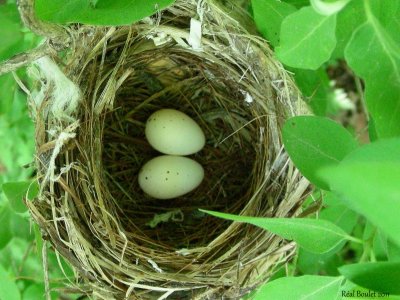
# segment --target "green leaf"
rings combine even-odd
[[[298,251],[298,255],[297,259],[296,264],[297,269],[304,274],[311,275],[315,275],[322,274],[330,276],[336,276],[340,275],[337,269],[340,266],[344,263],[342,257],[336,253],[328,253],[320,254],[312,253],[301,248]]]
[[[41,257],[41,253],[43,245],[43,241],[42,236],[40,231],[40,227],[35,223],[33,224],[33,228],[35,239],[36,248],[37,254],[40,258]]]
[[[17,213],[13,213],[11,217],[10,224],[10,230],[12,235],[20,238],[29,241],[33,240],[34,237],[32,232],[31,231],[30,223],[30,219],[29,215],[23,216]]]
[[[0,299],[9,300],[17,300],[21,299],[21,298],[18,287],[16,284],[15,280],[11,274],[11,273],[6,270],[1,264],[0,267]]]
[[[351,234],[357,223],[359,219],[359,215],[355,212],[347,207],[335,194],[331,192],[326,192],[323,199],[323,203],[324,207],[319,214],[319,218],[329,221],[333,223],[343,229],[346,233]]]
[[[275,47],[279,44],[280,38],[280,30],[282,21],[289,15],[296,11],[295,7],[287,3],[275,0],[252,0],[252,4],[254,16],[254,20],[256,24],[258,29],[265,38]]]
[[[13,103],[12,102],[14,98],[14,96],[15,90],[17,86],[16,82],[13,77],[12,74],[5,74],[1,76],[0,77],[0,90],[2,91],[0,105],[0,115],[10,113],[11,108]],[[1,35],[0,33],[0,37],[1,39]],[[1,54],[1,49],[0,52]],[[1,61],[1,56],[0,59]]]
[[[40,283],[43,284],[44,273],[43,269],[43,265],[40,258],[32,254],[32,243],[16,237],[12,241],[0,254],[0,264],[14,270],[15,275],[18,276],[17,283],[20,291],[25,290],[28,285],[36,283]],[[58,266],[49,261],[48,268],[48,274],[50,278],[50,287],[53,291],[57,284],[59,288],[62,285],[68,284],[68,282],[60,272],[54,272],[54,270],[58,270]],[[41,297],[37,297],[38,300],[46,298]],[[54,297],[51,298],[55,300],[60,298]],[[49,255],[51,255],[52,251],[49,251]]]
[[[358,214],[348,208],[344,205],[337,205],[335,206],[330,206],[325,208],[320,212],[319,216],[321,219],[329,221],[341,228],[347,233],[350,234],[357,222],[358,218]]]
[[[312,6],[316,12],[322,15],[331,15],[336,13],[342,10],[350,1],[351,0],[338,0],[327,2],[323,0],[310,0],[310,2]]]
[[[0,225],[1,223],[0,230],[0,249],[2,249],[9,243],[12,238],[12,236],[10,226],[11,211],[7,205],[3,205],[5,206],[0,206]]]
[[[320,172],[321,176],[326,179],[329,183],[331,190],[337,193],[347,206],[363,215],[375,225],[382,229],[385,234],[400,246],[400,223],[398,220],[398,213],[400,210],[400,191],[399,187],[400,177],[400,163],[399,158],[393,160],[387,159],[399,152],[392,153],[388,152],[376,152],[376,157],[371,157],[374,149],[382,148],[383,141],[377,145],[366,146],[351,154],[348,159],[344,160],[339,166],[329,167]],[[385,141],[389,145],[387,149],[393,148],[393,141]]]
[[[374,119],[371,116],[368,125],[368,133],[370,141],[373,142],[378,140],[378,134],[376,130]]]
[[[90,4],[93,5],[91,6],[95,8],[99,0],[90,0]]]
[[[400,262],[375,262],[371,263],[362,263],[347,265],[343,266],[339,268],[339,272],[351,281],[363,287],[380,292],[384,292],[394,294],[400,294],[400,287],[399,283],[400,273]]]
[[[283,140],[285,148],[293,162],[303,175],[318,187],[328,190],[330,186],[317,173],[318,170],[327,166],[336,165],[349,153],[357,148],[357,143],[350,134],[343,127],[331,120],[322,117],[308,116],[298,116],[288,120],[284,126],[283,131]]]
[[[382,186],[372,178],[382,176],[378,173],[374,175],[373,165],[383,163],[386,165],[400,164],[400,157],[399,153],[400,145],[400,138],[391,138],[377,141],[373,143],[365,145],[361,147],[344,158],[341,164],[349,164],[358,163],[370,165],[369,168],[372,168],[371,174],[366,174],[372,177],[371,178],[369,190],[376,190],[373,194],[369,194],[368,190],[363,190],[359,193],[353,191],[347,190],[342,193],[345,195],[349,194],[345,201],[349,207],[355,204],[359,212],[363,214],[367,217],[371,216],[375,221],[371,220],[374,224],[381,227],[381,223],[391,231],[395,231],[386,223],[391,222],[395,223],[395,216],[392,212],[394,208],[390,206],[390,199],[396,191],[396,177],[397,170],[392,174],[386,174],[390,178]],[[368,182],[364,182],[363,175],[363,170],[358,170],[358,179],[368,186]],[[363,198],[359,204],[350,194],[352,193],[356,194]],[[380,217],[375,215],[377,198],[379,201],[379,205],[378,209]],[[365,201],[372,211],[368,212],[366,207],[363,207]],[[394,205],[398,205],[399,201],[395,200]],[[352,182],[357,188],[357,181]],[[374,172],[381,172],[377,168]],[[386,186],[388,189],[381,189]],[[349,178],[346,174],[345,177]]]
[[[324,68],[320,68],[314,71],[301,69],[295,69],[289,70],[294,73],[294,78],[299,89],[301,90],[302,94],[305,98],[306,103],[309,105],[315,115],[322,116],[326,116],[331,113],[331,99],[333,99],[333,90],[330,85],[330,80]]]
[[[23,292],[22,296],[22,300],[32,300],[45,299],[45,293],[44,284],[32,284]]]
[[[351,38],[353,33],[360,25],[365,22],[365,15],[363,5],[363,1],[350,1],[350,3],[341,11],[337,15],[336,36],[337,40],[337,44],[335,49],[332,55],[332,58],[340,59],[344,59],[344,50]]]
[[[365,83],[365,97],[369,113],[372,115],[377,133],[379,137],[391,137],[400,135],[400,97],[398,96],[400,93],[400,27],[398,23],[400,16],[400,1],[396,0],[383,0],[381,1],[363,1],[366,18],[366,22],[355,31],[348,45],[345,50],[345,56],[348,63],[358,76],[364,79]]]
[[[341,246],[347,239],[351,238],[340,228],[328,221],[324,220],[285,218],[265,218],[240,216],[204,210],[200,210],[217,217],[239,222],[249,223],[269,231],[283,238],[296,241],[298,245],[311,252],[316,253],[324,253],[332,251]]]
[[[58,258],[55,252],[51,251],[49,251],[48,256],[49,265],[52,265],[51,269],[53,276],[63,278],[68,277],[66,278],[73,279],[74,277],[74,272],[71,267],[71,266],[62,256],[58,255]]]
[[[172,4],[175,0],[149,0],[145,1],[139,0],[99,0],[95,2],[88,0],[69,0],[71,1],[57,0],[48,1],[46,0],[37,0],[35,7],[38,17],[43,20],[61,24],[72,23],[81,23],[95,25],[127,25],[138,21],[146,17],[150,16]]]
[[[36,255],[31,255],[32,245],[32,241],[27,241],[18,237],[14,237],[12,241],[2,251],[0,257],[0,263],[4,266],[12,266],[15,270],[17,272],[18,276],[30,278],[34,278],[39,281],[43,280],[43,266],[40,259]],[[48,268],[53,268],[50,263]]]
[[[18,48],[23,40],[23,36],[17,11],[16,4],[6,4],[4,5],[0,5],[0,41],[1,39],[0,48],[0,61],[4,60],[10,57],[17,52],[14,48]]]
[[[38,184],[34,181],[25,181],[21,182],[9,182],[2,185],[2,188],[4,193],[8,199],[11,207],[15,212],[20,213],[26,212],[27,208],[24,203],[24,199],[32,200],[37,194],[39,189]]]
[[[40,283],[42,284],[33,284],[29,286],[29,287],[25,289],[22,295],[22,300],[37,300],[46,299],[45,294],[45,290],[44,283]],[[58,300],[62,299],[58,293],[52,290],[51,289],[50,295],[52,300]],[[82,297],[82,295],[77,295],[69,294],[68,292],[68,298],[64,298],[67,299],[81,299],[78,297]],[[51,282],[50,283],[50,287],[53,288],[57,288],[57,286]]]
[[[362,146],[348,155],[343,159],[343,163],[351,163],[355,161],[360,162],[396,162],[400,163],[400,156],[398,152],[400,148],[400,138],[392,138],[388,139],[384,139],[368,144]]]
[[[375,258],[380,261],[387,260],[388,258],[388,241],[386,236],[381,230],[377,230],[377,231],[374,237],[373,244],[373,250]]]
[[[324,62],[328,61],[336,45],[335,29],[336,25],[336,15],[328,16],[323,16],[316,13],[312,7],[305,7],[285,18],[281,27],[281,41],[280,46],[276,48],[276,54],[279,60],[290,67],[317,70]]]
[[[271,277],[269,278],[269,282],[277,279],[280,278],[288,276],[288,274],[291,274],[291,272],[295,272],[294,268],[296,267],[292,264],[287,264],[279,267],[277,266],[275,267],[278,267],[273,273]]]
[[[336,299],[339,294],[340,285],[343,280],[343,277],[313,276],[308,275],[298,277],[286,277],[275,280],[261,287],[259,291],[256,295],[255,300],[274,300],[278,299],[315,300],[329,300]]]
[[[400,261],[400,246],[397,245],[390,240],[389,239],[387,244],[388,252],[388,257],[389,261]]]
[[[301,8],[305,6],[309,6],[309,0],[284,0],[284,2],[296,7],[297,9]]]

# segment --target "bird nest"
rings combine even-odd
[[[294,168],[282,148],[281,129],[286,118],[299,113],[300,100],[295,86],[264,41],[244,29],[246,15],[237,7],[213,1],[178,0],[175,5],[132,26],[112,27],[69,26],[73,41],[70,51],[58,57],[45,57],[37,61],[29,73],[37,79],[38,85],[30,100],[32,114],[36,124],[36,160],[40,193],[37,199],[27,205],[46,238],[73,267],[83,291],[97,299],[239,299],[269,278],[279,264],[285,262],[293,251],[293,245],[255,226],[218,219],[198,210],[203,209],[250,216],[269,217],[291,217],[296,215],[307,192],[307,183]],[[176,199],[158,200],[147,196],[138,186],[138,173],[143,164],[159,154],[148,143],[144,135],[145,122],[152,113],[160,108],[173,108],[190,115],[200,126],[206,135],[206,146],[191,157],[204,167],[205,179],[197,189]],[[244,19],[240,21],[231,17],[232,12]]]

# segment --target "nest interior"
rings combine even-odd
[[[201,212],[199,208],[237,214],[268,217],[289,217],[295,215],[307,191],[307,183],[292,166],[282,148],[280,130],[286,118],[299,112],[299,98],[293,83],[271,53],[264,41],[250,34],[218,3],[211,1],[177,1],[176,5],[153,18],[128,27],[108,28],[74,27],[76,45],[62,70],[79,90],[79,101],[75,108],[63,106],[61,117],[56,108],[61,107],[56,93],[62,82],[51,77],[41,81],[41,91],[31,103],[36,125],[37,156],[40,196],[29,205],[32,214],[57,251],[67,259],[76,270],[77,276],[84,279],[88,293],[99,299],[198,299],[222,297],[239,298],[267,279],[278,263],[286,260],[293,246],[256,227],[217,219]],[[144,136],[145,122],[151,113],[162,108],[177,109],[191,116],[203,129],[207,140],[205,148],[191,157],[204,166],[206,179],[192,192],[172,200],[155,200],[143,193],[138,185],[138,172],[145,162],[160,154],[149,146]],[[203,27],[201,49],[191,45],[191,19],[200,19]],[[43,77],[46,72],[39,64]]]
[[[218,69],[217,65],[207,63],[196,56],[180,49],[166,45],[157,49],[144,51],[127,55],[126,64],[136,71],[128,77],[118,91],[112,112],[106,114],[103,131],[103,150],[102,161],[107,179],[107,187],[118,208],[118,215],[126,231],[135,231],[139,229],[144,235],[172,250],[202,246],[220,234],[223,229],[221,222],[198,211],[199,208],[237,213],[244,207],[251,194],[250,188],[252,184],[253,164],[256,159],[256,140],[252,138],[257,130],[257,123],[245,125],[251,116],[245,101],[237,101],[244,98],[238,89],[234,90],[228,87],[235,84],[228,81]],[[142,192],[138,185],[138,174],[141,167],[148,160],[159,155],[147,142],[144,136],[145,123],[150,114],[161,108],[173,108],[189,114],[201,125],[207,138],[207,144],[203,150],[191,157],[200,163],[205,169],[205,179],[196,191],[175,199],[163,200],[153,199]],[[148,225],[156,215],[161,215],[172,212],[169,222],[161,222],[156,226]],[[116,64],[112,60],[104,64],[105,68]],[[142,43],[133,42],[137,47]],[[135,52],[135,47],[130,47],[131,51]]]

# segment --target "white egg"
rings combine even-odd
[[[186,157],[166,155],[162,155],[152,159],[143,166],[139,173],[138,179],[140,187],[144,192],[152,197],[159,199],[169,199],[179,197],[193,190],[200,185],[204,177],[204,169],[200,164],[193,160]]]
[[[199,151],[205,146],[205,136],[199,125],[190,117],[184,113],[173,109],[161,109],[152,114],[147,121],[145,129],[145,134],[148,141],[153,148],[165,154],[174,155],[189,155]]]

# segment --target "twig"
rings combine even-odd
[[[69,34],[67,30],[62,26],[46,22],[40,20],[35,16],[34,7],[34,0],[18,0],[17,3],[18,9],[22,20],[26,27],[27,27],[33,32],[41,36],[47,37],[49,41],[51,47],[58,51],[65,49],[69,44],[71,39]]]
[[[16,55],[8,60],[4,61],[5,62],[0,63],[0,76],[6,73],[12,72],[31,63],[36,60],[42,57],[50,54],[54,52],[47,44],[43,44],[38,47],[27,52]]]
[[[44,242],[42,248],[42,256],[44,272],[44,278],[45,292],[46,300],[51,300],[50,291],[50,287],[48,269],[48,265],[47,248],[47,244],[48,243]]]
[[[28,258],[29,254],[30,254],[34,244],[33,243],[32,241],[29,246],[26,250],[23,256],[23,258],[20,265],[18,269],[18,271],[17,275],[19,276],[21,273],[24,267],[24,265]]]

